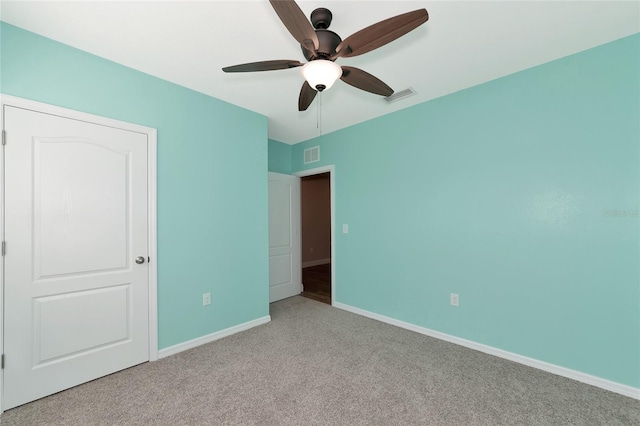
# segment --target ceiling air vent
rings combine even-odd
[[[392,103],[406,98],[412,96],[416,94],[416,92],[413,88],[409,88],[398,92],[396,92],[390,96],[382,98],[387,103]]]
[[[315,146],[304,150],[304,164],[307,164],[317,162],[320,160],[320,150],[319,146]]]

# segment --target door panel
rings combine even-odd
[[[35,366],[37,367],[49,362],[80,355],[88,351],[126,341],[130,338],[130,317],[128,313],[130,302],[130,284],[111,288],[80,291],[70,294],[41,297],[34,299],[33,321],[34,329],[34,352],[36,359]],[[76,321],[83,317],[83,322]]]
[[[8,141],[5,150],[5,193],[7,253],[5,257],[5,375],[4,410],[149,360],[148,312],[148,265],[133,262],[136,256],[148,257],[147,196],[147,137],[143,134],[13,107],[4,106],[5,126]]]
[[[292,183],[289,177],[270,176],[269,185],[269,213],[270,235],[270,246],[273,248],[287,249],[292,246],[292,228],[291,224],[292,196]]]
[[[126,268],[129,260],[127,232],[130,225],[128,214],[130,153],[112,150],[88,140],[68,138],[45,138],[37,137],[33,139],[34,149],[34,233],[38,238],[34,245],[36,276],[40,278],[64,274],[68,275],[86,272],[96,272]],[[119,194],[118,197],[108,197],[103,194]],[[87,180],[91,180],[91,186],[85,184]],[[95,227],[96,222],[102,226]],[[66,242],[61,246],[60,241]]]
[[[277,255],[271,256],[270,269],[270,282],[271,286],[275,286],[288,283],[292,281],[292,258],[291,254],[284,254],[282,255]]]
[[[299,195],[300,182],[298,177],[275,173],[269,173],[269,229],[270,251],[270,302],[293,296],[302,293],[300,256]]]

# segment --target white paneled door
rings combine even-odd
[[[302,293],[300,249],[300,204],[299,200],[300,188],[300,179],[294,176],[270,172],[268,185],[269,201],[269,230],[270,252],[269,256],[270,278],[270,303],[279,300]]]
[[[4,114],[7,143],[5,149],[5,332],[4,409],[8,409],[73,386],[146,361],[149,357],[147,166],[147,135],[139,133],[5,105]]]

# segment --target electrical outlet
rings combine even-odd
[[[459,295],[454,293],[451,293],[450,296],[450,304],[453,306],[459,306]]]
[[[345,235],[346,234],[349,232],[349,228],[348,224],[343,224],[342,227],[342,231]]]
[[[211,293],[209,292],[205,293],[203,293],[202,298],[202,305],[205,306],[206,306],[211,304]]]
[[[312,246],[309,250],[311,254],[312,252],[313,254],[314,249]]]

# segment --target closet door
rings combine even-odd
[[[4,409],[8,409],[79,384],[149,360],[147,181],[147,135],[120,129],[5,105],[4,114],[7,143],[5,147],[5,332]]]

